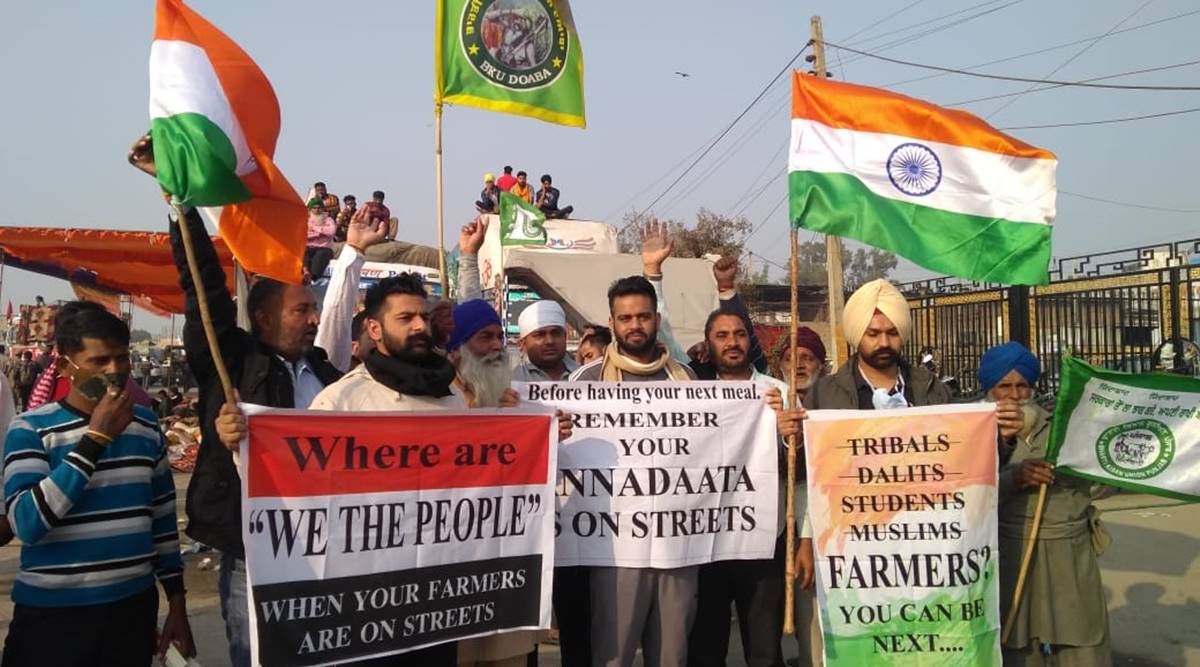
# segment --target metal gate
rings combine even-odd
[[[1200,339],[1200,266],[1188,265],[1189,258],[1200,259],[1200,239],[1062,259],[1052,264],[1049,285],[1033,287],[1005,286],[944,278],[901,284],[913,310],[914,333],[906,344],[906,356],[915,362],[931,356],[933,365],[961,397],[978,393],[977,362],[986,348],[1014,339],[1028,346],[1041,360],[1044,373],[1038,384],[1043,391],[1056,391],[1062,354],[1070,354],[1100,367],[1129,372],[1172,370],[1200,376],[1200,354],[1189,342]]]

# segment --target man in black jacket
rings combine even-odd
[[[225,621],[231,663],[235,667],[250,666],[250,630],[240,502],[240,480],[232,452],[223,445],[213,425],[225,402],[223,390],[204,332],[197,297],[198,288],[204,290],[221,354],[241,401],[279,408],[307,408],[312,399],[327,385],[339,379],[342,373],[328,362],[326,353],[313,345],[319,321],[317,303],[307,287],[260,278],[250,290],[247,301],[252,324],[250,333],[237,326],[237,308],[226,286],[226,277],[201,217],[195,209],[184,208],[184,221],[170,220],[172,249],[186,300],[183,338],[188,361],[199,387],[199,411],[202,434],[201,446],[187,494],[188,536],[222,551],[219,585],[220,608]],[[128,159],[136,167],[154,176],[153,151],[148,134],[135,144]],[[365,223],[350,226],[347,245],[360,252],[382,235]],[[182,233],[190,234],[202,285],[193,284],[182,242]],[[357,280],[347,281],[348,289],[357,289]]]

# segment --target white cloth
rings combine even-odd
[[[360,365],[326,388],[313,401],[309,409],[335,411],[429,411],[434,410],[467,409],[468,405],[457,386],[451,386],[451,395],[441,398],[401,394],[377,381],[371,376],[364,365]]]
[[[358,289],[362,268],[366,260],[364,256],[348,245],[343,245],[341,252],[331,264],[329,282],[324,296],[315,345],[325,351],[331,364],[343,373],[349,369],[352,358],[351,332],[353,319],[357,308]]]
[[[548,300],[540,300],[529,305],[522,311],[518,319],[519,337],[522,339],[534,332],[544,328],[557,327],[562,328],[565,332],[567,324],[565,312],[561,306],[556,302]]]

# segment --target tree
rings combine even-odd
[[[843,260],[843,284],[847,292],[853,291],[867,282],[879,278],[887,278],[898,263],[898,259],[893,253],[870,247],[858,248],[851,253],[847,248],[845,242],[839,239]],[[824,239],[799,243],[798,283],[809,285],[823,285],[827,283],[826,254],[826,243]]]
[[[133,329],[130,334],[130,343],[138,343],[151,341],[153,337],[151,333],[142,329]]]
[[[684,258],[699,258],[709,255],[740,257],[738,283],[745,284],[753,278],[748,274],[749,264],[742,256],[745,242],[754,226],[746,217],[726,217],[702,207],[697,214],[695,224],[690,227],[680,220],[666,220],[674,239],[674,248],[672,256]],[[620,252],[636,254],[640,252],[639,229],[643,222],[649,221],[650,217],[630,213],[624,217],[621,233],[617,236]]]

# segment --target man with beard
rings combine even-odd
[[[251,332],[237,327],[237,308],[226,286],[226,276],[197,209],[184,207],[184,220],[170,220],[172,250],[185,298],[184,345],[189,366],[199,387],[199,413],[202,432],[201,444],[187,496],[188,536],[222,551],[218,589],[232,666],[239,667],[250,665],[250,636],[246,574],[242,539],[241,484],[232,453],[224,446],[217,428],[217,416],[237,418],[237,405],[226,404],[223,388],[204,332],[198,302],[198,291],[204,290],[222,358],[242,401],[278,408],[307,408],[317,394],[342,375],[330,362],[322,349],[313,345],[318,331],[318,313],[314,297],[307,288],[260,277],[250,289],[247,300]],[[147,134],[134,144],[127,159],[132,165],[153,177],[156,173],[152,141]],[[183,245],[184,234],[189,234],[201,280],[199,285],[193,283]],[[357,235],[368,227],[351,225],[349,245],[363,252],[367,243]],[[357,281],[345,281],[345,289],[357,291]],[[349,325],[338,328],[343,337],[349,334]]]
[[[423,411],[465,409],[468,404],[453,385],[455,371],[450,362],[435,351],[429,332],[429,308],[423,283],[417,274],[402,274],[384,279],[369,289],[364,300],[365,327],[375,346],[358,365],[339,380],[324,388],[310,404],[313,410],[362,412],[367,411]],[[456,643],[450,642],[419,650],[364,663],[394,666],[452,666],[456,664]],[[224,411],[216,424],[221,441],[234,450],[246,434],[246,420],[239,411]]]
[[[708,563],[699,567],[696,619],[690,634],[687,664],[694,667],[724,667],[729,645],[730,603],[735,604],[745,660],[748,667],[783,667],[780,639],[783,629],[785,549],[785,470],[781,465],[779,518],[775,558],[754,560],[731,560]],[[751,363],[751,326],[741,314],[720,309],[710,314],[705,325],[705,341],[708,359],[715,369],[716,379],[724,381],[752,381],[766,386],[768,401],[777,412],[780,436],[788,437],[799,431],[799,411],[782,412],[786,385],[778,380],[759,372]]]
[[[671,569],[600,567],[590,568],[592,665],[615,667],[632,664],[640,643],[646,664],[668,667],[686,665],[689,633],[694,617],[698,567],[691,566]],[[609,289],[610,325],[614,339],[604,357],[581,368],[570,377],[572,381],[639,382],[668,380],[682,382],[695,380],[692,371],[672,358],[657,337],[660,324],[655,289],[645,276],[633,276],[616,280]]]
[[[1069,475],[1058,476],[1044,459],[1049,438],[1051,415],[1032,400],[1033,385],[1040,374],[1040,362],[1029,350],[1015,341],[988,349],[979,361],[978,378],[987,400],[996,403],[1001,437],[998,522],[999,536],[1000,619],[1008,618],[1021,560],[1027,545],[1041,484],[1048,487],[1036,543],[1012,634],[1002,646],[1004,664],[1023,667],[1036,665],[1077,666],[1112,665],[1107,609],[1097,558],[1109,544],[1109,536],[1100,523],[1092,500],[1112,493],[1115,489]]]
[[[875,410],[925,406],[950,403],[950,391],[926,368],[909,364],[901,355],[903,341],[910,335],[912,324],[908,302],[897,288],[885,280],[877,279],[862,286],[846,302],[842,319],[845,339],[856,351],[836,373],[819,378],[808,390],[803,402],[805,410],[828,409]],[[802,589],[813,586],[814,572],[811,531],[806,514],[796,557],[796,575]],[[813,655],[822,655],[823,646],[813,646]]]
[[[449,359],[458,371],[456,384],[472,407],[510,407],[515,404],[516,392],[511,388],[512,374],[505,350],[505,337],[500,318],[490,304],[481,299],[472,299],[456,306],[453,311],[454,325],[445,348]]]
[[[561,306],[553,301],[543,300],[532,303],[523,310],[518,319],[520,338],[521,359],[514,369],[513,379],[522,382],[562,381],[578,368],[574,358],[566,352],[566,316]]]

